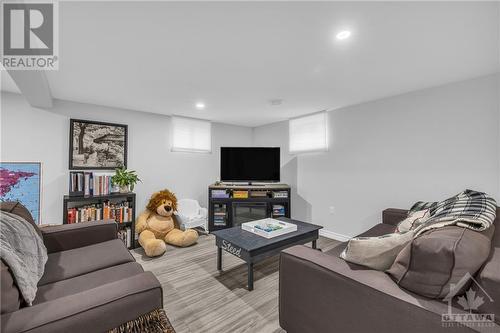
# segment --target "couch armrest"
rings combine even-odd
[[[44,243],[49,253],[63,251],[86,246],[110,240],[117,238],[117,223],[113,220],[103,220],[101,221],[84,222],[73,224],[66,224],[41,228]]]
[[[302,246],[295,246],[281,252],[279,278],[279,325],[289,333],[344,332],[403,332],[407,333],[428,332],[474,332],[474,330],[464,328],[442,327],[441,314],[447,311],[446,303],[423,298],[400,289],[385,273],[349,264],[337,257]]]
[[[408,215],[408,210],[392,208],[387,208],[389,209],[385,209],[382,213],[382,222],[386,224],[394,225],[395,226],[400,222],[405,219]]]
[[[105,332],[116,327],[128,321],[133,320],[156,309],[162,308],[162,291],[160,283],[151,272],[144,272],[133,276],[78,293],[31,306],[1,316],[1,332],[5,333],[18,332],[82,332]]]

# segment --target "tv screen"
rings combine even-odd
[[[234,182],[249,182],[253,181],[260,182],[280,182],[280,147],[221,147],[221,181]]]

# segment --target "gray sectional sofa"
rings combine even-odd
[[[401,288],[385,273],[346,262],[338,257],[345,247],[346,242],[327,252],[320,252],[304,246],[295,246],[283,251],[280,258],[279,287],[279,314],[280,326],[289,333],[355,332],[441,332],[445,333],[460,332],[500,332],[500,208],[497,208],[496,226],[489,258],[474,278],[480,283],[482,290],[472,283],[473,288],[484,302],[479,308],[479,313],[489,313],[495,316],[495,324],[465,326],[454,323],[442,322],[442,315],[450,312],[458,314],[468,314],[455,302],[448,309],[448,303],[440,299],[432,299],[421,296]],[[393,232],[398,222],[407,217],[407,210],[388,209],[383,212],[382,222],[366,232],[361,236],[377,236]]]
[[[117,239],[117,224],[113,221],[99,221],[49,227],[40,229],[48,254],[48,260],[45,267],[45,272],[38,285],[37,294],[32,306],[24,305],[8,267],[2,261],[1,270],[2,279],[1,292],[1,333],[23,332],[105,332],[162,308],[163,304],[162,288],[159,282],[151,272],[144,272],[141,266],[134,259],[121,240]]]

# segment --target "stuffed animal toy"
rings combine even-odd
[[[198,233],[192,229],[181,231],[176,225],[172,217],[177,208],[177,199],[175,195],[168,190],[162,190],[152,195],[145,211],[139,215],[136,221],[136,231],[139,235],[139,242],[145,251],[146,255],[150,257],[159,256],[163,254],[166,250],[166,246],[165,242],[172,245],[183,247],[189,246],[197,242],[198,238]]]

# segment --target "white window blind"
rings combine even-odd
[[[289,120],[289,149],[290,153],[296,153],[318,151],[324,151],[328,150],[327,121],[327,111]]]
[[[204,152],[211,152],[211,125],[210,121],[188,118],[173,116],[172,119],[172,151]]]

